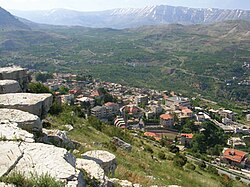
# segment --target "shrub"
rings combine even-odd
[[[33,83],[35,82],[31,83],[28,85],[28,89],[30,93],[51,93],[50,89],[46,86],[39,82]]]
[[[178,154],[177,153],[173,160],[174,165],[179,167],[183,167],[187,162],[187,159],[184,155]]]
[[[158,154],[158,158],[162,160],[166,160],[166,156],[164,152],[159,152]]]
[[[179,148],[177,146],[173,145],[172,144],[169,148],[169,151],[173,153],[179,153]]]
[[[206,164],[203,160],[202,162],[198,162],[198,165],[201,170],[204,170],[206,168]]]
[[[196,167],[194,164],[190,163],[186,165],[186,168],[190,170],[194,170],[193,171],[197,168]]]
[[[154,152],[152,148],[150,146],[146,145],[145,147],[144,145],[144,149],[145,151],[150,153],[153,154]]]
[[[218,173],[217,169],[214,167],[209,165],[207,168],[207,171],[213,174],[217,175]]]

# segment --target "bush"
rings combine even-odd
[[[166,160],[166,156],[164,152],[159,152],[158,154],[158,158],[162,160]]]
[[[218,173],[217,169],[214,167],[209,165],[207,168],[207,171],[213,174],[217,175]]]
[[[179,167],[183,167],[187,162],[187,159],[184,155],[178,154],[177,153],[173,160],[174,165]]]
[[[54,101],[49,111],[49,113],[53,115],[57,115],[62,112],[62,106],[56,101]]]
[[[196,167],[194,164],[190,163],[186,165],[186,168],[193,171],[197,168]]]
[[[28,85],[28,89],[30,93],[51,93],[50,89],[46,86],[39,82],[33,83],[35,82],[31,83]]]
[[[198,165],[201,170],[204,170],[206,168],[206,164],[203,160],[202,162],[198,162]]]
[[[179,148],[177,146],[173,145],[172,144],[169,148],[169,151],[173,153],[179,153]]]
[[[145,151],[150,153],[153,154],[154,152],[152,148],[150,146],[146,145],[144,148]]]

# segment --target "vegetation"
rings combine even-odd
[[[24,174],[19,172],[13,172],[7,176],[4,176],[0,177],[0,182],[2,182],[10,184],[14,184],[15,186],[22,187],[60,187],[64,186],[64,183],[60,181],[57,181],[53,178],[47,174],[40,176],[39,176],[36,174],[31,174],[31,176],[29,178],[24,176]]]
[[[28,87],[28,91],[31,93],[51,93],[50,89],[42,84],[43,83],[37,82],[33,82],[29,84]]]

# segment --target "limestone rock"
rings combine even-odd
[[[17,123],[19,127],[30,132],[37,131],[41,131],[42,129],[42,123],[39,117],[33,114],[19,110],[13,109],[0,109],[0,119],[3,120],[8,120],[8,121]]]
[[[107,177],[105,175],[104,170],[100,167],[101,166],[94,161],[92,160],[81,159],[77,158],[76,163],[76,168],[78,169],[82,169],[86,171],[89,176],[90,176],[92,180],[93,178],[97,180],[103,185],[104,185],[107,179]]]
[[[18,81],[20,85],[22,90],[25,91],[27,90],[28,86],[29,83],[31,79],[27,72],[27,69],[26,69],[19,67],[3,67],[5,68],[0,68],[0,80],[14,80]]]
[[[7,184],[2,182],[0,182],[0,187],[15,187],[15,185],[11,184]]]
[[[29,142],[34,142],[34,135],[26,131],[19,128],[17,123],[10,122],[5,120],[1,120],[0,123],[0,138],[4,140],[22,141]]]
[[[120,139],[117,137],[113,137],[111,141],[112,143],[118,147],[122,148],[122,149],[127,151],[130,152],[131,152],[132,148],[132,146],[124,141]]]
[[[53,98],[51,94],[41,94],[23,93],[12,93],[8,94],[0,94],[0,108],[17,109],[28,112],[35,115],[39,116],[41,118],[45,116],[46,116],[47,113],[52,105]]]
[[[19,147],[20,143],[16,142],[0,141],[0,148],[1,152],[0,157],[0,176],[2,176],[9,173],[15,166],[20,159],[22,158],[23,154]]]
[[[92,160],[94,161],[102,167],[107,176],[110,172],[113,176],[114,175],[117,164],[115,155],[112,154],[106,151],[100,150],[92,150],[94,151],[89,151],[85,153],[82,155],[84,159]]]
[[[76,148],[77,145],[68,138],[66,133],[65,131],[57,130],[50,130],[44,129],[42,130],[45,135],[43,139],[43,142],[49,142],[47,143],[52,142],[53,142],[53,146],[54,145],[61,147],[73,149]]]
[[[38,175],[48,174],[58,180],[66,182],[68,186],[76,187],[77,186],[81,187],[85,185],[82,175],[80,171],[75,169],[75,157],[71,154],[65,149],[56,147],[52,145],[48,145],[39,143],[14,142],[0,141],[0,148],[1,152],[0,157],[0,177],[4,174],[8,174],[15,171],[24,173],[28,178],[32,173],[36,173]]]
[[[132,183],[132,182],[126,180],[122,180],[115,178],[111,178],[108,180],[114,184],[118,184],[123,187],[134,187]]]
[[[21,91],[21,88],[18,82],[14,80],[0,80],[0,94],[11,93],[16,93]]]

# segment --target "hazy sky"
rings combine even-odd
[[[0,6],[8,10],[12,9],[21,10],[46,10],[56,8],[64,8],[85,11],[90,11],[103,10],[115,8],[131,7],[136,8],[142,7],[150,5],[160,5],[162,4],[167,5],[180,6],[208,8],[217,8],[240,9],[246,9],[250,10],[250,0],[0,0]]]

